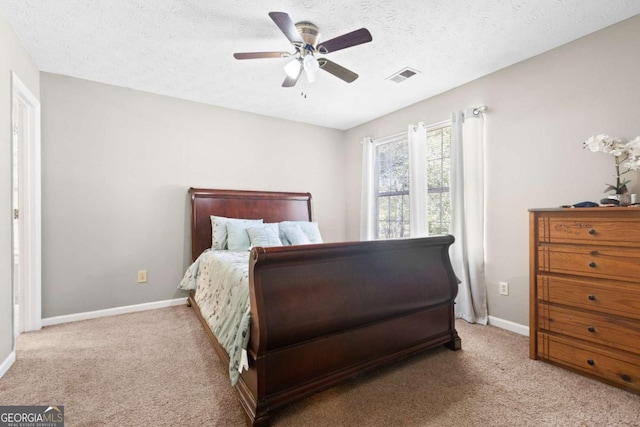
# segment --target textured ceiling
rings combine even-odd
[[[347,129],[460,85],[640,13],[640,0],[398,0],[356,1],[334,0],[100,0],[0,0],[0,10],[21,39],[40,70],[276,117],[341,129]],[[291,45],[269,17],[269,11],[286,11],[294,22],[309,20],[320,27],[322,41],[362,27],[369,28],[374,42],[327,54],[327,58],[360,74],[360,79],[348,84],[322,71],[315,83],[307,83],[303,76],[295,88],[282,88],[284,59],[234,60],[232,53],[251,51],[291,51]],[[407,66],[420,71],[418,75],[399,84],[384,79]]]

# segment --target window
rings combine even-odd
[[[428,217],[429,235],[441,235],[448,234],[451,217],[450,176],[450,162],[451,124],[447,122],[444,126],[431,128],[427,130],[427,157],[426,162],[428,197]]]
[[[376,218],[376,238],[383,239],[410,237],[410,211],[409,151],[407,135],[403,134],[375,140],[375,160],[374,171]],[[427,127],[427,155],[423,163],[426,169],[428,198],[427,218],[430,235],[442,235],[448,233],[451,216],[451,205],[449,184],[450,180],[450,142],[451,126],[449,122]]]
[[[408,143],[406,135],[395,138],[389,138],[380,144],[376,144],[375,155],[375,170],[376,214],[377,221],[376,238],[387,239],[405,237],[409,237],[409,182]]]

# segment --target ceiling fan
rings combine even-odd
[[[320,36],[319,28],[313,23],[306,21],[299,22],[294,24],[288,14],[283,12],[270,12],[269,16],[289,40],[295,49],[293,53],[280,51],[274,52],[252,52],[234,53],[234,57],[240,60],[266,58],[294,58],[283,67],[287,75],[281,87],[291,87],[295,86],[303,70],[309,82],[313,82],[319,69],[323,70],[335,76],[348,83],[352,82],[359,78],[357,74],[323,57],[318,57],[319,53],[323,55],[343,49],[372,41],[372,36],[366,28],[362,28],[326,41],[318,43]]]

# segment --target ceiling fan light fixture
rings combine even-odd
[[[300,72],[301,64],[300,60],[297,58],[290,62],[285,65],[284,70],[287,75],[291,78],[294,79],[298,77]]]
[[[311,54],[308,54],[304,56],[303,62],[303,66],[306,73],[307,78],[309,82],[314,82],[316,79],[317,73],[320,67],[317,59]]]

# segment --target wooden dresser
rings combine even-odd
[[[640,394],[640,207],[604,208],[530,209],[530,358],[545,360]]]

